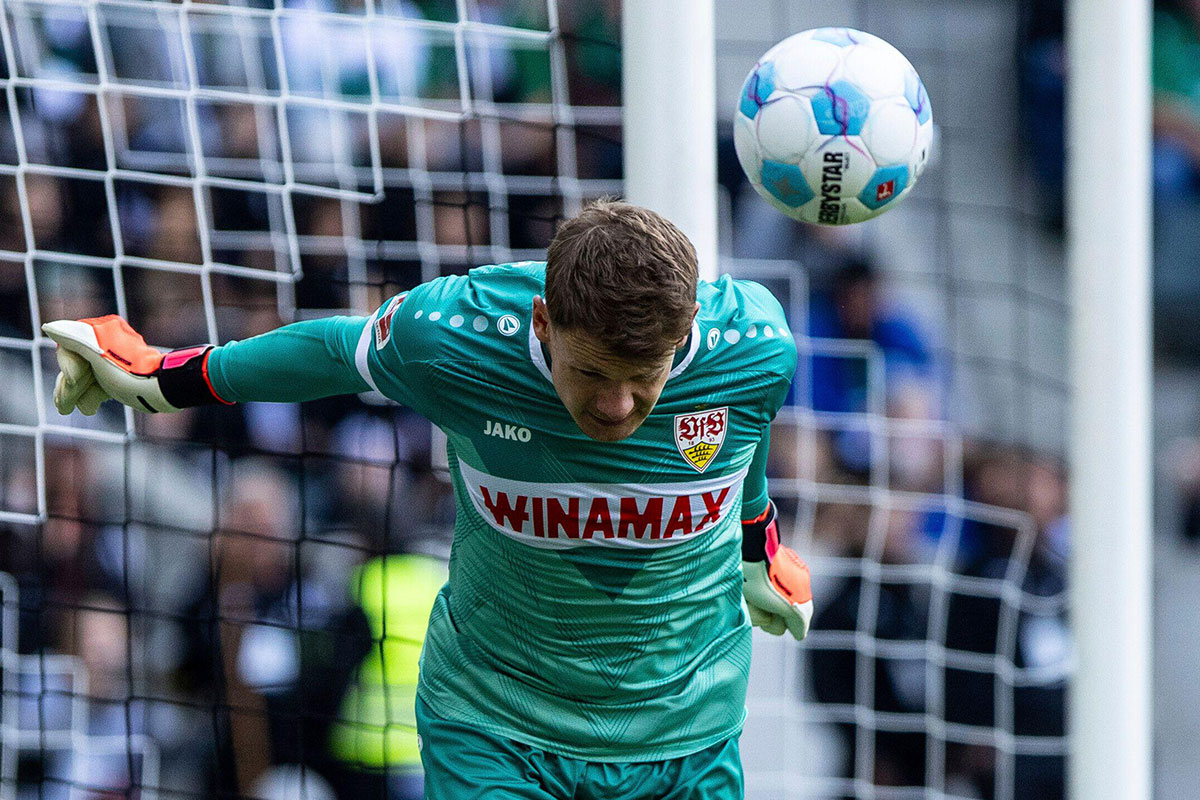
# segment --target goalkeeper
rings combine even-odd
[[[294,324],[244,341],[158,353],[118,317],[47,323],[62,369],[53,394],[58,411],[92,413],[108,397],[149,412],[240,401],[291,402],[373,389],[416,410],[445,432],[458,515],[448,579],[433,607],[421,660],[416,713],[428,798],[510,800],[566,798],[738,798],[744,794],[738,740],[743,725],[753,623],[772,633],[804,638],[812,609],[808,569],[793,551],[780,545],[765,476],[769,425],[783,402],[796,365],[796,351],[779,304],[761,285],[743,281],[699,282],[694,247],[676,227],[653,212],[628,204],[601,200],[561,226],[544,262],[484,267],[431,281],[389,300],[370,317],[337,317]]]

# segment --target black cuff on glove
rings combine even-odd
[[[776,525],[776,509],[774,503],[769,501],[766,511],[756,519],[742,522],[742,561],[759,562],[768,561],[767,543],[769,531]],[[778,541],[777,533],[774,540]]]
[[[218,396],[212,386],[207,374],[207,361],[209,352],[214,348],[210,345],[201,345],[167,352],[155,374],[164,399],[176,408],[183,408],[220,403],[231,404]]]

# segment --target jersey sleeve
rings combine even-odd
[[[394,297],[378,309],[363,331],[356,350],[356,364],[364,380],[385,396],[411,408],[437,425],[441,425],[460,401],[462,383],[455,378],[466,365],[486,360],[490,355],[477,339],[472,342],[463,331],[472,331],[480,302],[481,283],[476,279],[477,269],[469,275],[442,276]]]
[[[217,396],[229,402],[263,401],[268,402],[296,402],[334,395],[363,392],[370,388],[355,366],[354,353],[367,319],[341,316],[295,323],[243,341],[233,341],[211,350],[207,364],[209,376]]]
[[[768,426],[764,431],[756,449],[743,485],[743,494],[741,514],[741,519],[748,520],[756,518],[766,509],[769,498],[767,476],[766,471],[769,454],[770,438],[770,430]]]
[[[229,401],[297,402],[333,395],[374,390],[419,412],[437,425],[444,406],[452,396],[437,365],[462,354],[450,352],[445,326],[429,323],[452,318],[469,289],[463,276],[446,276],[392,297],[368,317],[334,317],[291,324],[255,337],[214,348],[208,359],[209,376],[219,397]]]
[[[762,413],[764,421],[761,437],[757,446],[744,485],[742,514],[744,519],[754,519],[765,509],[768,501],[767,465],[769,456],[771,423],[785,403],[790,387],[796,363],[796,350],[790,338],[778,340],[777,351],[770,359],[778,366],[763,393]]]

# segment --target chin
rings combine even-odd
[[[613,442],[620,441],[629,437],[637,429],[626,426],[612,429],[600,427],[593,427],[582,430],[588,437],[596,441],[607,442]]]
[[[594,440],[604,442],[614,442],[623,440],[631,436],[641,425],[645,418],[642,418],[632,422],[626,422],[613,426],[607,426],[589,419],[580,424],[580,428],[585,435]]]

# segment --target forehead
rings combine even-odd
[[[562,346],[562,352],[573,367],[599,371],[611,375],[636,375],[659,370],[671,361],[672,353],[668,352],[658,359],[642,360],[631,360],[614,354],[601,338],[576,329],[559,330],[558,340]]]

